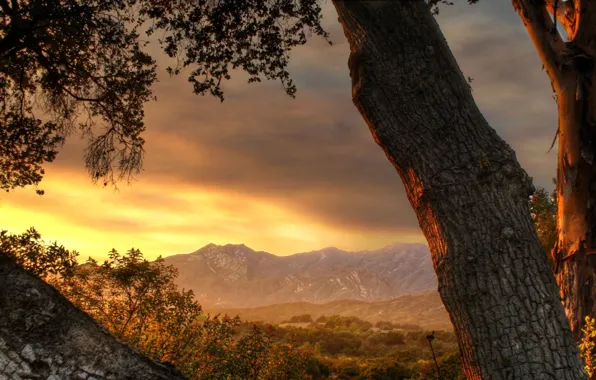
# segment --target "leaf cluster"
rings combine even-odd
[[[453,2],[449,0],[427,0],[428,5],[431,9],[431,11],[434,15],[438,15],[439,13],[440,5],[454,5],[454,2]],[[476,3],[480,0],[467,0],[467,2],[471,5]]]
[[[26,270],[41,278],[47,278],[51,276],[65,277],[69,277],[77,264],[76,260],[78,252],[68,250],[56,242],[46,243],[42,240],[38,231],[32,227],[25,232],[19,235],[11,234],[6,230],[0,231],[0,253],[4,254]]]
[[[584,368],[590,377],[592,377],[596,371],[596,321],[594,318],[590,318],[590,316],[585,316],[585,325],[582,331],[583,333],[581,341],[579,343],[579,348],[581,357],[584,363]]]
[[[137,20],[131,12],[132,0],[13,0],[9,5],[7,1],[0,1],[0,118],[0,144],[6,149],[1,159],[8,161],[17,159],[14,165],[3,164],[2,185],[4,189],[38,183],[44,175],[42,165],[56,158],[58,146],[69,134],[78,129],[89,141],[86,153],[86,165],[93,179],[113,179],[112,170],[114,165],[121,174],[131,174],[141,167],[143,151],[143,139],[139,136],[144,129],[143,106],[151,97],[151,85],[156,81],[155,62],[143,49],[145,44],[139,38]]]
[[[557,240],[557,227],[556,225],[557,211],[556,193],[550,193],[543,188],[538,188],[532,196],[531,196],[529,204],[530,210],[538,236],[546,253],[551,268],[554,268],[554,261],[551,253]]]

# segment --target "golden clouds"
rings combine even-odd
[[[132,186],[121,185],[118,191],[92,185],[83,174],[61,170],[53,170],[43,183],[47,193],[43,197],[37,196],[33,191],[20,189],[0,199],[0,208],[2,227],[18,234],[33,225],[41,232],[46,241],[55,240],[69,248],[78,250],[83,260],[90,255],[97,258],[104,257],[111,248],[125,250],[132,247],[139,248],[150,258],[165,255],[193,251],[211,242],[218,244],[237,243],[243,242],[254,249],[265,250],[278,254],[286,254],[317,249],[323,246],[340,244],[346,249],[378,247],[394,240],[394,236],[388,236],[380,241],[371,241],[371,236],[361,236],[310,221],[304,216],[265,200],[254,198],[238,192],[205,190],[174,182],[140,180]],[[67,183],[61,178],[70,178]]]

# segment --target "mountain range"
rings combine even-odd
[[[206,307],[245,308],[293,302],[306,302],[318,304],[341,300],[374,301],[388,300],[404,295],[436,291],[437,282],[427,245],[398,243],[377,250],[350,252],[331,247],[316,251],[280,256],[261,251],[255,251],[242,244],[208,245],[192,253],[174,255],[165,258],[166,263],[175,266],[179,272],[177,282],[180,287],[193,290],[197,299]]]

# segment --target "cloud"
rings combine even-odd
[[[419,241],[423,238],[396,171],[373,140],[367,126],[353,105],[347,61],[350,52],[330,1],[324,6],[325,22],[332,35],[333,46],[318,38],[292,52],[290,71],[298,87],[297,99],[288,98],[277,81],[246,85],[246,75],[233,71],[233,80],[224,85],[226,99],[224,104],[213,98],[193,95],[184,75],[173,78],[163,75],[154,89],[159,101],[146,104],[146,160],[143,172],[132,186],[121,185],[119,192],[93,187],[84,175],[83,160],[84,139],[70,138],[55,163],[48,167],[48,179],[42,183],[47,192],[42,199],[19,191],[1,198],[5,226],[22,230],[30,225],[43,226],[52,238],[72,243],[93,252],[104,252],[113,246],[124,247],[135,244],[145,247],[153,255],[189,251],[208,243],[244,242],[254,248],[284,254],[335,245],[348,249],[374,248],[398,241]],[[546,154],[556,128],[556,107],[550,96],[550,85],[521,22],[509,4],[485,1],[474,7],[455,6],[442,9],[438,19],[464,74],[473,78],[473,94],[489,123],[516,150],[519,160],[539,184],[549,187],[555,169],[556,153]]]

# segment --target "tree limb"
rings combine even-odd
[[[555,6],[556,8],[556,18],[559,22],[564,28],[569,38],[572,39],[575,32],[575,23],[576,15],[575,8],[571,1],[556,0],[545,0],[547,10],[551,15],[555,16]]]
[[[523,22],[537,51],[542,62],[556,92],[562,91],[562,72],[559,67],[561,56],[565,46],[559,33],[554,29],[554,25],[546,8],[546,4],[536,4],[536,2],[531,0],[512,0],[513,5]]]

